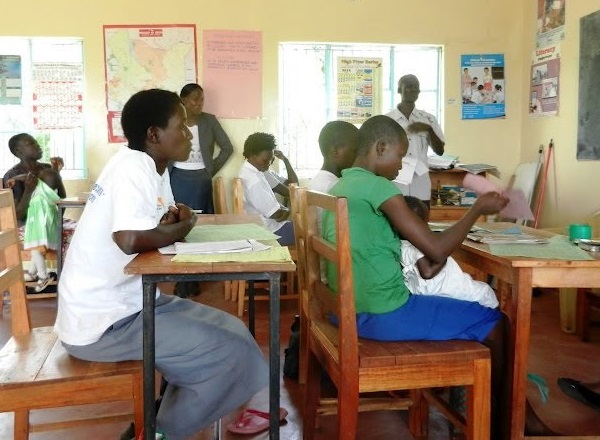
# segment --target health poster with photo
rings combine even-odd
[[[462,104],[462,119],[482,119],[505,118],[505,87],[504,54],[473,54],[471,55],[461,55],[461,82]]]
[[[552,45],[546,47],[538,48],[533,52],[531,69],[530,74],[531,82],[530,91],[529,112],[530,116],[554,116],[558,114],[559,104],[560,45]]]
[[[337,118],[352,123],[361,123],[373,115],[381,114],[381,92],[382,58],[339,57],[337,61]]]

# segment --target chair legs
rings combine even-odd
[[[29,440],[29,410],[20,410],[14,412],[14,440]]]
[[[316,433],[317,411],[321,390],[321,380],[322,368],[319,362],[313,353],[309,351],[307,358],[307,368],[306,383],[304,399],[303,435],[303,440],[313,440]]]

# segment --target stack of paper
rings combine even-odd
[[[249,252],[266,250],[271,247],[263,244],[253,239],[249,239],[247,240],[219,241],[215,242],[177,242],[172,245],[161,248],[158,250],[163,254],[169,255],[176,254],[204,254],[227,253]]]
[[[548,239],[534,236],[529,234],[507,234],[497,233],[478,232],[474,233],[470,233],[466,236],[470,240],[486,244],[541,244],[548,243]]]
[[[458,162],[458,158],[459,157],[447,154],[444,154],[440,156],[434,155],[428,155],[427,160],[429,168],[434,169],[449,169],[453,167]]]
[[[484,171],[499,178],[500,174],[496,166],[485,164],[458,164],[455,168],[463,170],[473,174],[478,174],[484,172]]]

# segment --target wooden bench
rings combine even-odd
[[[0,190],[0,292],[9,291],[12,326],[12,338],[0,351],[0,412],[14,412],[14,440],[28,440],[30,432],[61,429],[104,422],[134,421],[137,436],[143,425],[143,406],[142,363],[138,361],[112,363],[90,362],[77,359],[67,353],[51,327],[32,328],[23,275],[13,197],[11,191]],[[29,420],[30,410],[119,401],[133,401],[133,413],[94,417],[93,419],[61,421],[32,425]]]

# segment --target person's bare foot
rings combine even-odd
[[[559,436],[561,435],[549,428],[539,417],[535,412],[529,401],[526,401],[526,414],[525,427],[524,432],[526,436]]]

